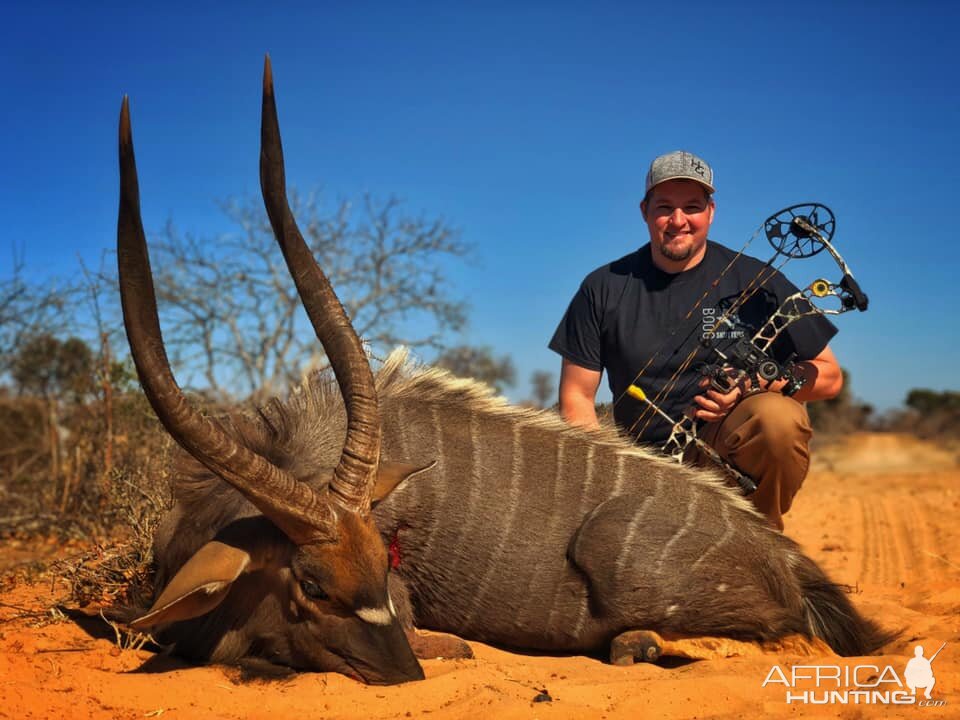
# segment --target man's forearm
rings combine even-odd
[[[836,396],[842,388],[843,384],[842,373],[835,364],[814,359],[814,360],[796,362],[796,366],[805,382],[801,389],[791,397],[802,402],[830,399]],[[768,390],[780,392],[786,383],[781,380],[768,385]]]

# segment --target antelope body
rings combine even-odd
[[[185,450],[174,472],[175,505],[155,537],[157,601],[134,625],[153,628],[181,654],[200,660],[233,661],[251,656],[300,669],[339,670],[374,683],[423,677],[399,628],[410,624],[519,648],[601,653],[638,630],[762,640],[797,633],[821,637],[842,654],[869,653],[890,638],[855,611],[845,596],[793,542],[772,529],[734,491],[709,472],[682,467],[629,444],[612,430],[590,431],[569,427],[556,414],[508,406],[478,384],[407,364],[403,352],[391,355],[374,378],[353,334],[348,361],[337,361],[339,343],[353,331],[332,305],[312,299],[313,285],[327,283],[304,245],[282,195],[282,166],[268,61],[265,77],[263,160],[280,173],[263,181],[268,212],[317,334],[331,358],[337,384],[326,375],[315,375],[285,401],[273,401],[255,414],[217,422],[213,450],[226,445],[231,464],[214,458],[168,416],[185,401],[168,386],[152,390],[158,370],[138,359],[141,379],[158,414]],[[155,316],[131,321],[125,298],[125,318],[135,359],[160,341]],[[342,501],[341,473],[356,463],[351,439],[359,429],[371,434],[360,476]],[[237,476],[249,459],[285,480],[269,488]],[[129,251],[122,202],[120,240],[121,268]],[[143,246],[136,277],[150,278]],[[152,326],[148,340],[137,339],[138,323]]]
[[[797,633],[820,637],[843,655],[868,653],[890,638],[857,614],[845,596],[791,540],[771,528],[739,494],[706,470],[685,467],[632,445],[613,430],[587,431],[569,426],[554,413],[511,406],[478,383],[454,378],[443,370],[413,367],[396,351],[375,376],[384,432],[383,457],[386,461],[414,460],[416,465],[437,462],[405,482],[374,507],[373,515],[392,557],[395,604],[410,607],[415,625],[518,648],[603,653],[618,634],[638,628],[687,636],[714,635],[761,640]],[[263,409],[260,420],[283,440],[267,451],[309,467],[329,465],[319,436],[343,433],[343,417],[330,380],[315,375],[300,391]],[[216,494],[217,481],[208,475],[209,491]]]

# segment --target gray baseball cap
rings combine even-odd
[[[715,190],[713,183],[713,172],[710,166],[703,160],[694,154],[684,151],[674,151],[655,158],[651,164],[646,177],[646,185],[645,194],[649,193],[653,187],[665,181],[679,179],[687,179],[695,181],[706,187],[712,194]]]

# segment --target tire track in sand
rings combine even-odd
[[[863,556],[858,584],[867,585],[877,584],[884,585],[890,584],[891,569],[889,556],[884,547],[885,526],[885,513],[874,497],[869,496],[866,498],[860,497],[856,499],[860,509],[863,546]]]
[[[863,554],[859,580],[860,584],[878,584],[893,588],[903,583],[912,585],[926,581],[929,576],[929,553],[937,553],[932,541],[927,513],[917,500],[909,496],[899,494],[882,498],[875,496],[857,499],[860,508]]]
[[[937,552],[932,536],[928,507],[912,496],[890,496],[885,499],[889,514],[896,519],[896,546],[900,568],[899,581],[910,587],[926,583],[930,578],[930,554]]]

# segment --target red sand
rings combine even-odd
[[[133,673],[152,655],[144,651],[121,650],[111,641],[92,639],[71,621],[40,615],[24,616],[23,609],[42,612],[65,593],[47,584],[20,584],[0,598],[0,718],[271,718],[477,718],[670,718],[841,717],[927,718],[960,716],[960,528],[956,523],[960,501],[960,469],[953,454],[902,436],[860,435],[821,453],[787,520],[786,531],[820,562],[835,581],[858,588],[853,602],[887,628],[905,628],[902,636],[877,657],[840,659],[820,647],[811,651],[787,642],[765,651],[754,645],[737,657],[699,661],[673,668],[645,665],[621,668],[583,657],[520,656],[474,642],[475,660],[425,660],[426,681],[397,687],[369,687],[335,674],[303,674],[290,681],[239,683],[234,670],[215,667],[188,667],[170,659],[166,673]],[[783,684],[761,685],[776,663],[788,674],[792,665],[876,665],[881,677],[889,664],[900,678],[916,644],[923,644],[927,657],[945,641],[946,646],[932,665],[938,683],[931,694],[938,707],[838,704],[823,706],[786,704]],[[24,559],[24,549],[8,545],[0,548],[0,570]],[[877,672],[864,671],[865,682],[876,682]],[[532,702],[544,690],[550,702]],[[46,558],[49,547],[35,550]]]

